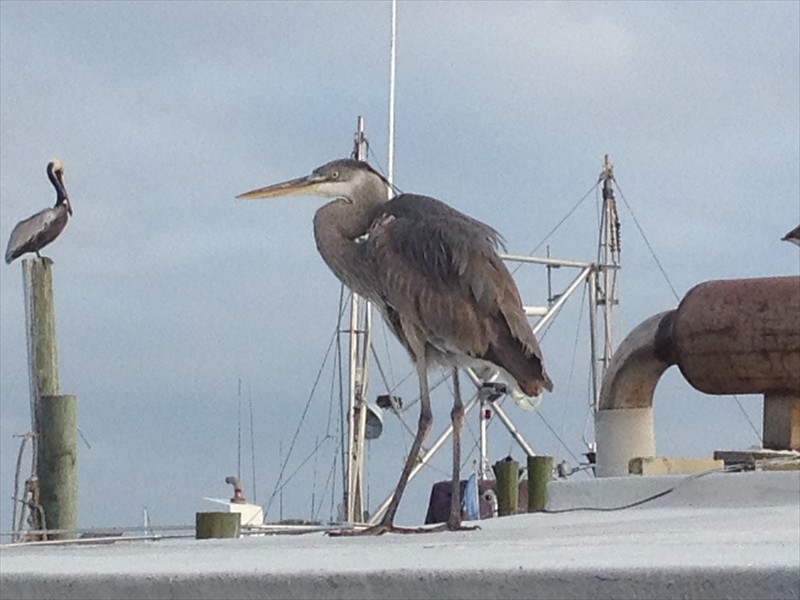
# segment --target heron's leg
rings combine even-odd
[[[427,378],[427,368],[424,350],[418,354],[416,363],[420,393],[420,412],[418,429],[398,483],[391,501],[380,523],[377,527],[392,531],[394,518],[402,496],[413,469],[417,463],[423,442],[431,427],[432,421],[432,415]]]
[[[452,531],[461,530],[470,530],[477,529],[477,526],[466,526],[462,524],[461,516],[460,479],[460,464],[461,432],[463,428],[464,416],[464,410],[460,390],[460,382],[458,376],[458,368],[453,367],[454,403],[451,415],[453,430],[453,470],[451,494],[451,508],[449,517],[445,528]]]
[[[452,470],[451,507],[450,514],[447,523],[448,529],[456,529],[460,527],[461,523],[460,478],[460,461],[461,431],[463,426],[464,414],[464,410],[460,390],[460,384],[458,374],[458,368],[454,366],[453,371],[454,403],[451,412],[451,418],[453,430]]]
[[[367,535],[379,535],[387,532],[406,533],[419,533],[436,531],[436,528],[400,528],[393,525],[394,518],[405,488],[412,472],[417,463],[423,442],[431,427],[432,415],[427,378],[427,370],[424,347],[419,349],[415,354],[417,356],[416,365],[419,381],[420,397],[420,412],[418,428],[399,480],[387,509],[379,523],[364,530],[346,530],[328,533],[328,535],[335,537]]]

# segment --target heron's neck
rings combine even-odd
[[[328,266],[343,283],[361,295],[369,297],[371,290],[369,279],[371,271],[368,265],[363,243],[356,240],[367,233],[380,204],[376,204],[373,210],[364,210],[355,214],[353,205],[344,205],[340,202],[335,201],[325,205],[316,212],[314,219],[314,234],[317,248]]]

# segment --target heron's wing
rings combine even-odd
[[[384,205],[381,217],[374,224],[370,236],[374,237],[382,233],[391,239],[391,250],[395,255],[394,260],[401,259],[412,267],[417,275],[452,286],[462,285],[464,294],[472,294],[482,306],[488,301],[487,290],[486,270],[478,267],[478,263],[486,261],[493,263],[499,261],[496,251],[501,242],[500,234],[489,226],[462,213],[435,199],[424,196],[406,194],[397,197]]]
[[[385,302],[394,315],[393,328],[407,337],[416,336],[445,353],[485,358],[520,374],[534,364],[523,361],[519,368],[505,364],[513,356],[527,357],[541,364],[541,352],[522,310],[521,300],[514,281],[496,251],[500,236],[494,229],[453,209],[437,200],[423,196],[403,195],[387,203],[370,229],[368,242],[371,259],[378,270]],[[524,352],[514,352],[513,348],[522,348]]]
[[[494,228],[455,209],[441,201],[431,197],[413,194],[403,194],[394,198],[382,206],[382,211],[386,214],[410,219],[418,222],[432,220],[441,219],[445,222],[456,225],[464,232],[473,238],[485,240],[495,249],[503,246],[503,238]]]

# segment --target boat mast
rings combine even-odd
[[[368,378],[368,355],[371,342],[370,337],[372,314],[371,303],[353,291],[351,295],[350,327],[348,331],[349,343],[348,420],[348,438],[346,462],[346,483],[344,491],[344,512],[343,521],[351,523],[364,521],[363,502],[363,476],[365,453],[367,407],[364,401]],[[364,119],[359,115],[352,156],[356,160],[366,160],[366,139],[364,133]]]
[[[592,326],[593,366],[592,370],[593,388],[593,414],[597,409],[600,384],[610,362],[613,353],[612,334],[612,315],[614,307],[619,304],[618,293],[618,277],[620,265],[620,226],[612,184],[614,181],[613,166],[606,154],[599,179],[602,183],[602,211],[598,247],[599,277],[595,277],[592,317],[595,324],[598,322],[597,313],[602,310],[603,340],[602,356],[596,357],[595,326]],[[596,366],[599,362],[601,369],[598,377]]]

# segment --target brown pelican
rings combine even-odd
[[[494,229],[431,197],[403,193],[387,201],[389,186],[387,180],[364,162],[344,158],[325,164],[307,176],[247,192],[237,197],[251,199],[296,195],[313,195],[334,198],[314,214],[314,233],[319,253],[336,276],[346,285],[375,304],[416,365],[420,392],[419,427],[391,502],[380,523],[365,532],[375,534],[398,529],[392,525],[397,508],[432,421],[427,375],[430,366],[496,365],[517,391],[535,397],[553,387],[544,369],[540,349],[525,316],[517,287],[497,252],[500,236]],[[447,529],[462,529],[459,496],[460,432],[464,415],[454,369],[455,398],[451,416],[453,424],[453,497]]]
[[[10,263],[15,259],[26,253],[35,252],[37,257],[41,258],[39,251],[57,238],[64,229],[72,212],[72,208],[64,184],[64,167],[60,160],[54,158],[47,166],[47,175],[56,191],[56,202],[54,207],[45,209],[18,223],[11,233],[5,256],[6,263]]]
[[[790,242],[800,246],[800,225],[796,227],[781,238],[781,240]]]

